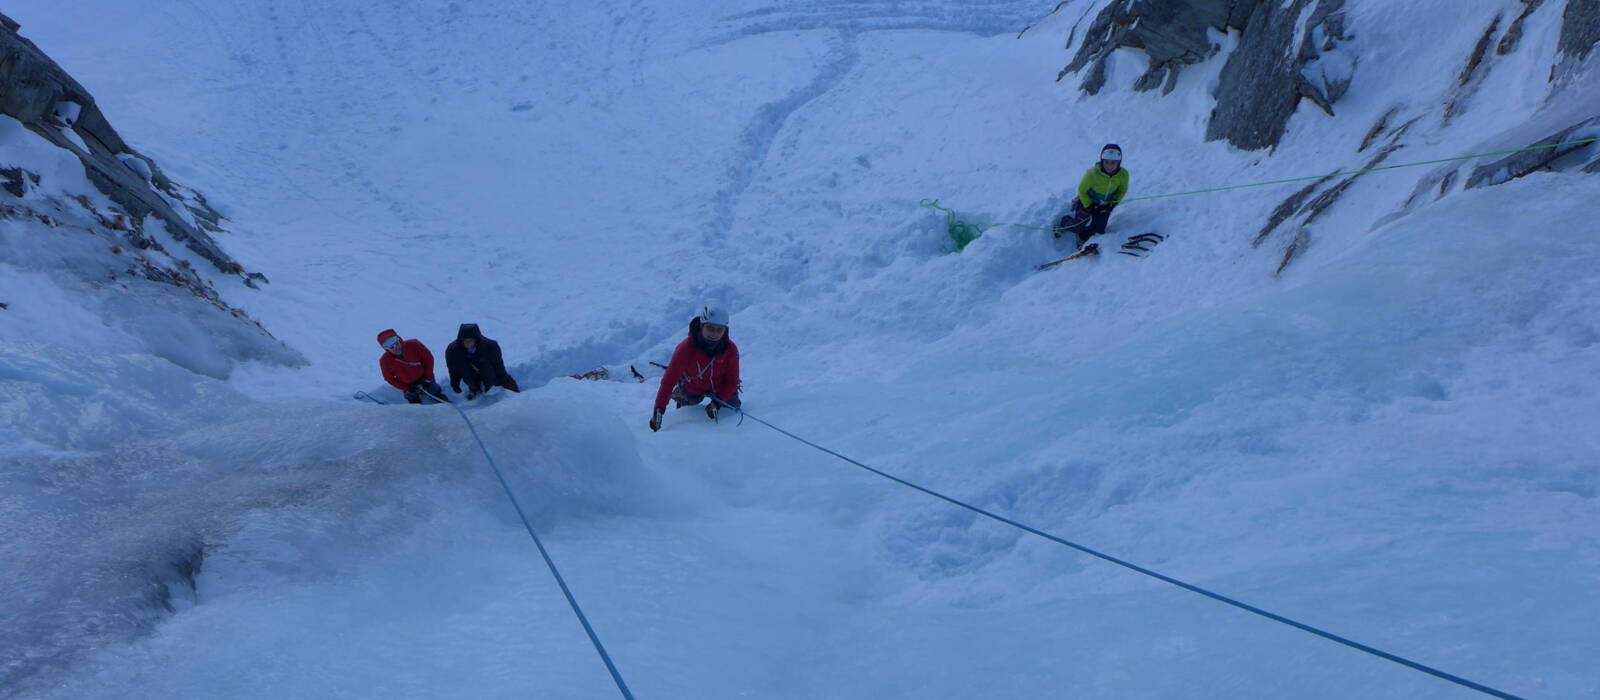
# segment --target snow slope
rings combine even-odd
[[[357,405],[344,397],[376,386],[374,333],[392,326],[441,352],[458,322],[475,321],[500,342],[528,392],[470,410],[634,692],[641,697],[1467,697],[1467,691],[1032,539],[876,478],[760,427],[673,412],[658,435],[644,427],[654,385],[561,379],[594,366],[662,361],[703,299],[732,304],[750,412],[863,461],[1099,549],[1522,696],[1600,696],[1600,526],[1597,418],[1599,251],[1586,208],[1600,180],[1553,172],[1405,206],[1426,168],[1361,177],[1315,226],[1315,246],[1278,278],[1279,248],[1250,246],[1263,218],[1293,187],[1128,204],[1115,227],[1172,234],[1147,261],[1108,256],[1033,275],[1033,265],[1066,253],[1035,230],[995,228],[960,255],[947,255],[941,217],[916,203],[932,196],[977,220],[1049,222],[1102,142],[1124,146],[1136,196],[1326,172],[1367,162],[1355,149],[1383,113],[1417,118],[1391,163],[1515,147],[1543,134],[1554,114],[1597,112],[1594,70],[1557,89],[1531,79],[1553,62],[1561,3],[1545,3],[1456,118],[1441,118],[1461,63],[1503,1],[1349,2],[1356,51],[1408,68],[1409,80],[1361,67],[1336,119],[1304,108],[1275,153],[1244,153],[1202,139],[1220,58],[1185,70],[1173,95],[1129,92],[1140,55],[1094,99],[1054,81],[1079,4],[790,2],[757,9],[731,2],[237,4],[18,1],[6,7],[34,40],[91,89],[128,139],[227,210],[237,234],[221,243],[273,281],[226,296],[313,362],[303,370],[255,365],[218,382],[138,352],[117,355],[40,336],[0,339],[0,417],[30,444],[0,452],[0,554],[8,562],[0,682],[15,697],[605,697],[616,692],[453,411]]]

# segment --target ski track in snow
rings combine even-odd
[[[734,155],[734,162],[726,178],[727,184],[714,196],[713,221],[702,244],[709,248],[716,246],[724,241],[735,225],[735,212],[741,199],[767,161],[773,143],[791,115],[834,87],[849,73],[858,60],[854,32],[842,31],[829,39],[830,49],[826,64],[820,67],[811,82],[782,99],[760,107],[738,140],[739,148]],[[759,36],[758,31],[744,36]]]
[[[737,32],[743,36],[770,32],[822,29],[844,29],[857,32],[869,31],[925,30],[968,33],[986,36],[1019,32],[1043,13],[1038,3],[1013,0],[978,0],[957,4],[938,2],[876,2],[869,0],[812,0],[808,2],[786,2],[729,16],[727,20],[745,24]]]
[[[995,228],[959,255],[946,255],[942,218],[915,204],[934,195],[972,221],[1049,222],[1102,141],[1124,145],[1137,195],[1330,171],[1371,157],[1354,151],[1377,116],[1426,117],[1453,91],[1461,60],[1497,7],[1350,1],[1351,50],[1412,68],[1413,81],[1358,80],[1334,119],[1304,108],[1271,156],[1201,141],[1221,56],[1185,69],[1174,94],[1130,93],[1119,71],[1098,99],[1078,95],[1061,43],[1080,14],[1020,0],[739,2],[210,3],[17,0],[5,11],[91,89],[128,139],[236,214],[221,245],[274,279],[264,291],[222,291],[314,360],[304,371],[245,364],[223,383],[153,358],[50,345],[91,332],[72,314],[0,339],[0,522],[7,580],[0,656],[0,697],[611,697],[615,690],[453,411],[350,403],[352,389],[379,391],[372,333],[390,324],[442,351],[460,321],[483,322],[528,392],[467,407],[621,670],[640,697],[1463,697],[1460,689],[1106,566],[894,486],[752,424],[710,423],[698,408],[670,411],[660,434],[644,427],[658,369],[703,301],[732,304],[750,411],[857,459],[1058,534],[1351,637],[1533,698],[1600,695],[1600,595],[1597,414],[1600,246],[1583,236],[1594,177],[1549,173],[1405,207],[1412,186],[1455,166],[1362,177],[1308,229],[1312,246],[1280,279],[1270,276],[1293,229],[1251,249],[1260,221],[1293,187],[1125,206],[1114,227],[1172,234],[1146,261],[1104,258],[1032,275],[1061,245],[1035,230]],[[1533,138],[1557,25],[1557,3],[1546,3],[1452,121],[1419,120],[1399,153],[1421,160]],[[631,362],[652,381],[573,382],[565,374]],[[1517,207],[1529,210],[1517,236],[1484,224]],[[1596,94],[1592,75],[1564,97]],[[1418,22],[1446,10],[1462,22]]]

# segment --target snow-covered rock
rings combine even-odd
[[[7,20],[0,29],[0,236],[0,265],[8,269],[0,293],[9,306],[0,323],[14,337],[68,337],[80,335],[62,325],[90,323],[116,331],[89,344],[106,349],[145,350],[201,374],[224,378],[241,359],[294,365],[305,361],[224,297],[219,288],[242,292],[259,280],[221,249],[205,228],[216,230],[220,218],[199,194],[168,180],[152,160],[134,151],[112,128],[84,88],[18,32],[17,23]],[[88,313],[83,318],[66,311],[73,306]]]
[[[1559,47],[1563,60],[1552,70],[1552,80],[1567,78],[1581,69],[1600,40],[1600,0],[1568,0],[1563,13]],[[1539,5],[1538,1],[1530,0],[1530,5]]]
[[[1121,48],[1135,49],[1148,57],[1148,69],[1133,82],[1134,91],[1162,89],[1165,94],[1173,91],[1183,67],[1210,59],[1221,51],[1215,33],[1240,32],[1236,48],[1229,55],[1215,91],[1217,106],[1210,119],[1206,138],[1225,139],[1236,146],[1250,151],[1276,145],[1302,97],[1310,100],[1329,113],[1348,88],[1359,64],[1359,55],[1339,47],[1345,37],[1342,0],[1142,0],[1140,2],[1107,2],[1094,21],[1083,29],[1076,56],[1061,75],[1089,69],[1080,86],[1088,95],[1097,94],[1106,84],[1108,64]],[[1075,26],[1070,34],[1077,36],[1080,28]]]
[[[1161,87],[1166,94],[1172,91],[1183,66],[1198,63],[1216,54],[1219,49],[1211,33],[1246,27],[1248,8],[1236,0],[1160,1],[1154,2],[1115,2],[1107,4],[1087,27],[1074,26],[1068,39],[1069,45],[1081,36],[1075,57],[1062,71],[1061,76],[1090,68],[1080,87],[1090,95],[1097,94],[1105,85],[1107,63],[1118,48],[1138,49],[1149,57],[1149,69],[1134,82],[1134,90],[1144,91]]]
[[[129,172],[120,157],[134,152],[104,117],[89,92],[36,46],[19,34],[13,21],[0,31],[0,113],[15,119],[48,140],[77,154],[94,186],[135,219],[153,215],[167,224],[176,237],[223,272],[242,275],[242,268],[215,243],[208,233],[194,223],[194,217],[213,222],[220,219],[204,200],[167,179],[150,160],[151,177]]]

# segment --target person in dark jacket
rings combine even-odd
[[[722,405],[740,406],[739,390],[740,380],[739,350],[728,335],[728,312],[721,307],[707,305],[689,324],[688,336],[678,344],[661,380],[649,425],[652,431],[659,431],[669,398],[680,408],[700,404],[709,395],[717,397],[704,408],[709,418],[715,420]]]
[[[520,391],[515,382],[506,371],[500,346],[496,341],[484,337],[477,324],[467,323],[459,326],[457,339],[446,348],[446,362],[452,389],[455,393],[461,393],[461,382],[465,380],[468,392],[466,399],[471,400],[499,385],[513,391]]]
[[[392,386],[401,391],[408,402],[414,404],[424,403],[421,398],[425,395],[440,401],[447,401],[434,378],[434,358],[426,346],[416,339],[402,339],[393,328],[378,333],[377,340],[385,352],[380,358],[380,366],[384,379]]]

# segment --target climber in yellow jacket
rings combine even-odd
[[[1059,238],[1067,232],[1075,233],[1081,248],[1093,236],[1105,233],[1111,211],[1123,200],[1129,190],[1129,172],[1121,166],[1123,158],[1122,149],[1116,144],[1107,144],[1101,151],[1099,162],[1090,168],[1081,179],[1071,214],[1062,217],[1055,231],[1055,237]]]

